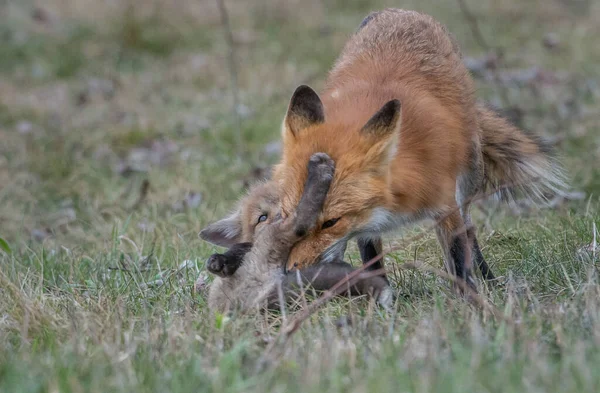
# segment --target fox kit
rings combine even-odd
[[[327,155],[317,153],[310,158],[307,171],[307,178],[302,196],[296,211],[285,219],[278,216],[276,189],[269,183],[261,184],[251,192],[237,214],[207,227],[199,234],[206,240],[232,246],[225,254],[215,254],[210,257],[207,263],[208,270],[218,276],[210,288],[208,304],[210,310],[223,312],[233,307],[238,307],[244,311],[265,306],[273,309],[278,305],[280,289],[286,300],[290,300],[297,294],[298,286],[310,286],[316,290],[328,290],[354,270],[350,265],[343,262],[335,262],[325,265],[314,265],[293,273],[286,273],[284,270],[288,255],[294,243],[303,238],[314,225],[321,209],[333,177],[334,163]],[[373,294],[383,306],[389,307],[392,300],[391,291],[384,277],[365,273],[361,273],[350,281],[342,290],[347,290],[351,295]],[[239,240],[252,240],[235,244],[230,243]],[[243,216],[246,221],[238,221]],[[267,219],[272,220],[263,226]]]
[[[282,127],[283,141],[283,158],[274,170],[273,179],[279,185],[282,214],[290,214],[299,203],[307,173],[304,162],[315,152],[326,152],[336,163],[335,175],[316,226],[290,253],[288,268],[305,266],[319,260],[326,262],[342,257],[349,239],[357,237],[363,263],[381,253],[381,234],[417,220],[438,219],[437,234],[444,253],[447,271],[465,279],[473,288],[472,265],[477,264],[486,279],[494,278],[479,248],[469,213],[469,202],[476,196],[503,184],[513,185],[512,190],[501,190],[502,197],[511,197],[518,189],[533,198],[544,197],[547,191],[558,191],[564,187],[559,169],[547,155],[547,151],[537,138],[527,135],[475,101],[473,82],[462,61],[458,46],[444,27],[429,16],[411,11],[388,9],[369,15],[347,43],[330,73],[320,97],[309,86],[300,86],[293,95]]]

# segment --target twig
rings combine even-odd
[[[354,278],[358,276],[384,256],[384,252],[353,271],[337,283],[330,289],[324,292],[323,295],[311,303],[308,307],[304,309],[302,313],[296,315],[282,330],[282,331],[285,336],[289,336],[296,332],[304,321],[324,304],[334,297],[338,295],[344,291],[347,284]],[[370,276],[382,275],[385,271],[385,269],[379,269],[372,272],[368,272]]]
[[[499,66],[500,60],[499,52],[498,48],[492,48],[485,39],[482,33],[476,16],[469,8],[464,0],[457,0],[460,9],[464,16],[475,39],[481,48],[488,53],[494,52],[498,58],[497,63]],[[510,107],[510,101],[507,93],[506,88],[502,82],[497,70],[497,66],[492,69],[494,81],[504,105],[506,108]]]
[[[134,204],[132,205],[131,210],[135,210],[137,209],[143,204],[147,197],[148,192],[150,187],[150,183],[148,179],[144,179],[140,187],[139,194],[138,198]]]
[[[244,152],[242,141],[242,125],[241,117],[239,113],[239,93],[238,76],[236,59],[235,44],[227,10],[225,3],[225,0],[216,0],[220,15],[222,27],[223,27],[229,51],[228,56],[228,62],[231,84],[231,91],[233,104],[232,113],[236,123],[236,142],[239,154]]]
[[[492,49],[485,39],[483,35],[479,26],[478,21],[476,17],[466,4],[464,0],[458,0],[459,7],[469,25],[469,27],[475,39],[482,48],[487,51],[492,51]]]

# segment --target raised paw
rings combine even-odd
[[[335,162],[325,153],[319,152],[314,154],[309,158],[308,168],[309,178],[313,176],[313,181],[324,182],[329,183],[333,178],[335,167]]]
[[[297,238],[301,238],[305,236],[316,223],[319,214],[322,208],[332,181],[335,169],[335,163],[326,153],[315,153],[310,158],[308,164],[308,175],[304,187],[304,191],[296,210],[294,224],[294,233]]]
[[[222,277],[228,276],[226,267],[227,263],[227,259],[225,255],[221,254],[212,254],[208,259],[206,265],[209,272],[216,275]]]

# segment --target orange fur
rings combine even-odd
[[[329,196],[324,207],[322,221],[342,216],[341,222],[328,230],[318,231],[295,249],[290,262],[312,262],[323,249],[349,232],[364,225],[372,209],[382,207],[390,211],[415,215],[422,210],[442,210],[454,205],[457,175],[468,165],[470,140],[476,138],[477,128],[474,107],[473,86],[454,44],[443,27],[430,17],[411,11],[387,10],[380,13],[350,39],[330,74],[322,99],[327,121],[292,134],[285,126],[283,160],[274,172],[274,180],[280,183],[282,211],[291,212],[298,203],[306,175],[304,163],[315,151],[325,151],[336,163],[336,172]],[[393,99],[399,99],[402,104],[401,128],[396,138],[380,140],[363,135],[359,131],[384,104]],[[396,155],[390,160],[385,153],[392,143],[397,145]]]
[[[509,148],[526,161],[534,155],[543,161],[545,157],[535,145],[535,141],[475,103],[473,82],[462,60],[458,46],[445,28],[431,17],[412,11],[388,9],[369,16],[345,46],[330,74],[319,101],[306,93],[293,98],[282,128],[284,144],[282,161],[274,169],[273,180],[278,183],[283,215],[293,212],[300,199],[307,174],[305,163],[314,152],[326,152],[336,163],[335,176],[316,229],[292,250],[288,267],[312,264],[323,251],[354,236],[371,236],[393,228],[398,222],[407,222],[426,217],[435,218],[456,207],[460,183],[468,197],[482,190],[485,175],[490,182],[512,179],[510,174],[527,174],[516,165],[513,157],[504,157],[487,142],[502,142],[507,140],[507,133],[527,142],[522,150],[517,144]],[[391,100],[400,100],[401,116],[382,125],[382,130],[365,131],[375,114]],[[442,224],[445,236],[450,237],[470,220],[467,214],[456,214]],[[377,223],[382,214],[400,218],[386,223]],[[335,225],[321,229],[323,222],[339,217]],[[504,130],[501,136],[492,136],[498,127]],[[451,241],[439,239],[448,248]],[[484,163],[492,170],[485,173]],[[480,127],[480,120],[488,127]]]

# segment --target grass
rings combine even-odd
[[[216,6],[210,2],[156,0],[141,7],[88,0],[47,0],[44,20],[31,18],[34,1],[0,4],[1,32],[7,39],[0,52],[0,392],[128,392],[132,391],[439,392],[596,392],[600,385],[600,285],[598,281],[600,249],[591,247],[598,241],[600,180],[600,128],[596,108],[599,100],[600,50],[593,41],[599,32],[600,8],[593,2],[530,1],[469,2],[489,43],[505,52],[501,74],[519,76],[537,66],[555,82],[506,82],[510,104],[524,110],[524,127],[555,139],[574,189],[585,193],[582,200],[566,201],[551,209],[520,209],[483,204],[475,213],[481,247],[495,272],[506,278],[505,287],[484,289],[483,295],[503,316],[466,304],[449,293],[448,284],[429,271],[405,270],[402,265],[415,259],[430,267],[441,268],[441,253],[428,225],[412,227],[387,238],[386,245],[400,248],[386,258],[393,284],[400,295],[393,315],[387,315],[364,299],[332,301],[306,320],[298,332],[286,340],[279,333],[286,319],[279,315],[244,318],[209,317],[204,292],[193,290],[198,275],[205,275],[204,260],[217,249],[199,240],[196,233],[204,226],[228,212],[256,168],[273,164],[279,157],[264,146],[278,140],[280,123],[293,88],[304,82],[319,88],[345,40],[368,12],[391,4],[380,1],[275,2],[265,1],[227,2],[234,31],[243,114],[241,139],[237,139],[230,101],[225,42]],[[450,27],[469,58],[484,55],[454,0],[405,2],[402,6],[428,12]],[[477,79],[479,96],[501,105],[498,87],[487,78]],[[541,42],[549,31],[560,37],[557,49],[546,49]],[[183,203],[191,192],[201,194],[200,203]],[[358,254],[353,246],[348,256],[356,262]]]

